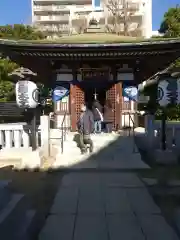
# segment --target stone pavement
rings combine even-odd
[[[135,153],[133,153],[134,145],[134,141],[132,136],[121,136],[118,134],[111,134],[91,135],[94,143],[94,152],[91,154],[88,153],[84,155],[80,155],[80,151],[75,142],[72,140],[74,135],[69,134],[68,138],[64,146],[64,153],[57,155],[56,160],[53,165],[53,168],[57,168],[80,169],[92,169],[96,170],[109,169],[144,169],[150,167],[142,161],[139,153],[137,153],[137,148]]]
[[[65,175],[63,178],[48,217],[46,223],[39,236],[39,240],[124,240],[175,240],[179,239],[172,228],[170,227],[162,216],[159,208],[154,202],[143,183],[140,180],[134,173],[106,172],[83,173],[79,172],[73,173],[72,172]]]

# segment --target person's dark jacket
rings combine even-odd
[[[102,107],[100,103],[96,101],[96,102],[93,103],[92,112],[93,112],[94,120],[95,121],[100,121],[101,119],[101,115],[100,117],[98,110],[97,112],[97,108],[102,114]]]
[[[107,106],[105,106],[104,109],[104,116],[103,114],[104,118],[104,122],[109,122],[110,123],[114,121],[114,113],[113,109]]]
[[[93,130],[94,126],[94,121],[92,112],[89,110],[87,110],[87,111],[81,114],[79,120],[77,124],[78,130],[81,134],[88,135],[92,133],[94,129]]]

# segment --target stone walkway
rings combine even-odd
[[[57,156],[56,160],[53,165],[54,168],[82,169],[92,169],[96,170],[113,169],[144,169],[150,167],[142,161],[140,155],[134,147],[134,141],[132,136],[130,137],[122,136],[115,134],[109,135],[104,134],[100,135],[96,135],[92,136],[94,144],[94,152],[91,154],[88,153],[82,156],[79,149],[76,144],[72,140],[74,135],[70,135],[69,139],[65,142],[64,149],[64,153]],[[135,151],[136,153],[133,153],[133,148]]]
[[[162,216],[159,208],[155,203],[145,187],[136,174],[130,173],[97,173],[76,173],[78,172],[66,174],[63,178],[46,223],[39,236],[39,240],[124,240],[175,240],[179,239],[171,227],[166,222]]]

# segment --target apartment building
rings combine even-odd
[[[89,27],[91,21],[95,20],[99,28],[104,32],[111,31],[113,30],[114,25],[118,25],[118,29],[119,33],[123,35],[125,26],[128,30],[128,34],[132,36],[142,36],[147,38],[151,37],[152,31],[152,0],[65,0],[32,0],[32,21],[33,25],[40,29],[41,31],[45,31],[49,37],[57,38],[64,34],[68,34],[68,35],[82,32]],[[119,16],[119,23],[114,24],[113,15],[115,14]]]

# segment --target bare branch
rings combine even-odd
[[[72,20],[72,26],[76,29],[77,33],[78,33],[80,34],[85,32],[87,28],[87,20],[85,16],[79,16],[79,18]]]
[[[105,5],[108,11],[108,17],[107,15],[108,22],[107,20],[108,23],[106,27],[107,31],[115,33],[119,35],[121,34],[125,36],[128,36],[129,34],[129,25],[131,24],[132,20],[132,16],[137,9],[137,6],[134,5],[134,6],[127,1],[129,0],[107,0],[107,2],[105,2]]]

